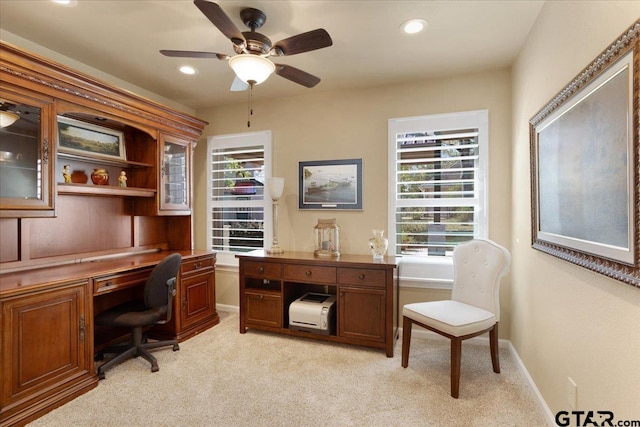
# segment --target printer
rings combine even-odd
[[[335,316],[335,308],[336,296],[331,294],[326,294],[309,292],[292,302],[289,307],[289,326],[290,330],[309,332],[325,335],[330,335],[333,331]]]

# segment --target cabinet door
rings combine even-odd
[[[341,286],[339,292],[339,307],[338,334],[342,337],[369,341],[384,342],[385,338],[385,301],[386,291],[379,289],[372,289]]]
[[[282,328],[282,299],[280,295],[263,293],[246,292],[244,296],[245,300],[245,309],[243,314],[246,326],[257,325],[267,326],[277,328]]]
[[[187,276],[181,280],[181,308],[180,312],[181,330],[187,329],[205,321],[209,320],[216,315],[215,302],[215,291],[213,270],[209,270],[208,273]]]
[[[191,208],[191,145],[189,141],[184,140],[166,135],[161,135],[160,142],[161,167],[160,174],[160,211],[171,212],[190,212]]]
[[[38,404],[45,400],[63,399],[67,390],[84,381],[90,380],[93,369],[91,323],[87,316],[89,303],[87,299],[87,282],[70,285],[60,289],[11,299],[1,302],[3,335],[1,356],[2,390],[0,405],[3,409],[3,418],[11,416],[11,411]]]
[[[14,91],[0,88],[0,108],[2,112],[0,132],[0,217],[23,217],[54,216],[54,202],[52,180],[53,139],[52,132],[53,109],[51,100],[18,89]]]

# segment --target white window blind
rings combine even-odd
[[[211,138],[210,144],[209,181],[209,209],[210,219],[209,236],[210,246],[213,250],[230,254],[229,259],[234,258],[232,254],[265,248],[265,237],[270,235],[270,210],[265,208],[271,203],[264,196],[264,185],[266,177],[270,175],[270,132],[231,135]]]
[[[486,200],[486,176],[488,156],[488,113],[484,111],[467,112],[389,120],[389,187],[390,191],[389,208],[390,252],[413,259],[413,263],[450,257],[456,245],[476,237],[487,237]]]

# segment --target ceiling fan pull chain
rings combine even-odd
[[[250,127],[250,122],[252,114],[253,116],[252,103],[252,90],[255,83],[252,79],[248,81],[249,87],[249,95],[248,112],[248,116],[247,127]]]

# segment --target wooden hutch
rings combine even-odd
[[[155,334],[183,340],[220,322],[215,307],[215,253],[193,250],[192,191],[192,153],[206,122],[120,89],[42,57],[0,41],[0,108],[18,120],[0,129],[0,378],[0,426],[22,425],[98,385],[93,353],[116,339],[111,333],[94,329],[94,315],[126,299],[137,298],[150,271],[167,253],[180,252],[183,256],[172,320]],[[90,177],[93,169],[104,169],[109,176],[109,184],[95,185]],[[118,178],[124,170],[127,186],[120,186]],[[104,145],[101,141],[97,135],[106,135]]]

